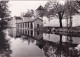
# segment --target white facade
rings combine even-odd
[[[43,26],[45,27],[46,26],[59,27],[60,26],[58,17],[55,17],[49,18],[45,16],[43,18]],[[67,24],[65,19],[62,20],[63,26],[67,26],[65,25]]]
[[[58,27],[60,26],[59,22],[59,18],[57,17],[52,17],[52,19],[47,18],[49,17],[44,16],[43,19],[43,26],[47,26]],[[80,26],[80,15],[78,14],[74,15],[72,17],[72,24],[73,28],[75,26]],[[62,19],[62,23],[63,27],[66,27],[67,25],[67,19]],[[68,26],[70,21],[68,18]]]
[[[74,26],[80,26],[80,15],[79,14],[75,14],[77,15],[74,15],[72,19],[73,25]]]
[[[16,19],[15,18],[11,18],[10,22],[9,20],[9,25],[10,27],[14,27],[15,29],[16,25]]]

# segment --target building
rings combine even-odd
[[[46,27],[59,27],[60,26],[59,23],[58,17],[56,17],[56,16],[51,19],[46,16],[43,16],[43,21],[44,19],[43,24],[43,26]]]
[[[47,16],[44,15],[45,14],[46,10],[44,9],[44,7],[42,7],[41,5],[34,11],[34,14],[30,15],[27,14],[27,16],[25,15],[25,16],[21,16],[21,17],[13,17],[13,18],[10,23],[12,24],[10,26],[16,27],[16,23],[17,23],[17,27],[18,27],[18,22],[20,24],[21,23],[27,22],[28,23],[28,22],[32,22],[34,19],[38,19],[38,18],[43,20],[43,27],[46,27],[47,26],[47,27],[50,27],[51,26],[51,27],[59,27],[60,26],[59,19],[57,16],[50,16],[50,18],[47,17]],[[74,28],[75,26],[80,26],[80,14],[76,14],[72,16],[72,25]],[[62,19],[62,25],[63,25],[63,27],[67,27],[68,26],[69,27],[70,26],[70,18],[67,19],[66,18]],[[24,24],[19,25],[20,26],[24,27],[25,28],[25,26],[28,26]],[[32,26],[36,29],[36,27],[34,27],[35,25]],[[30,13],[30,11],[28,13]],[[67,22],[67,21],[69,21]],[[29,24],[31,24],[29,23]],[[42,22],[41,22],[42,23]],[[40,24],[40,23],[39,23]],[[24,26],[23,26],[24,25]],[[30,26],[30,25],[29,25]],[[30,29],[30,28],[29,29]]]
[[[47,16],[43,16],[43,24],[44,28],[45,26],[58,27],[60,26],[59,22],[59,18],[56,16],[55,16],[48,18]],[[72,27],[80,26],[80,14],[76,14],[72,16]],[[63,18],[62,21],[62,23],[63,27],[67,27],[68,26],[69,28],[70,24],[70,18],[66,19],[67,18]],[[68,22],[67,23],[67,21],[68,21]]]
[[[26,19],[19,23],[16,23],[17,27],[16,27],[18,32],[22,34],[26,34],[31,36],[35,35],[33,34],[34,30],[41,30],[41,29],[43,25],[43,20],[39,18],[36,19]],[[29,16],[28,18],[30,18]]]
[[[42,6],[39,6],[39,8],[35,10],[35,11],[34,15],[29,15],[31,14],[27,15],[29,14],[23,16],[22,18],[18,17],[17,19],[16,17],[16,26],[17,32],[21,33],[22,34],[26,34],[30,36],[34,36],[36,34],[32,33],[36,30],[37,30],[37,34],[39,34],[38,31],[42,30],[43,24],[43,17],[42,19],[43,15],[44,9]]]

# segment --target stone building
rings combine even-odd
[[[17,27],[16,27],[18,32],[22,34],[26,34],[31,36],[35,35],[33,33],[34,30],[41,30],[41,29],[43,25],[43,20],[39,18],[35,19],[31,19],[27,20],[26,18],[26,20],[19,23],[16,23]]]
[[[30,15],[25,16],[27,15],[24,16],[20,19],[16,19],[16,26],[17,32],[22,33],[20,34],[25,34],[30,36],[34,36],[36,34],[32,33],[36,30],[37,30],[37,34],[39,34],[38,31],[40,31],[42,29],[43,25],[43,21],[42,16],[43,16],[44,8],[41,6],[39,6],[39,8],[35,10],[35,11],[34,15],[28,16]]]

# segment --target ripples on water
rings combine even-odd
[[[0,51],[1,56],[5,57],[4,56],[10,57],[8,56],[15,57],[79,57],[80,55],[80,37],[67,36],[52,34],[48,33],[44,33],[40,31],[35,30],[31,31],[30,30],[27,34],[26,30],[22,30],[18,31],[14,28],[15,29],[9,29],[5,30],[6,32],[7,33],[1,32],[0,31],[0,36],[1,34],[0,39],[1,39],[0,44],[0,49],[1,53]]]

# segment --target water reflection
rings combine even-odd
[[[3,57],[11,57],[11,55],[10,55],[12,52],[10,45],[9,39],[6,38],[6,34],[2,31],[4,30],[0,30],[0,56]]]
[[[59,36],[59,41],[57,41],[55,42],[55,40],[52,41],[52,42],[54,45],[50,45],[50,43],[47,45],[48,47],[47,50],[51,49],[52,52],[49,51],[47,52],[47,55],[45,55],[50,57],[50,56],[56,56],[56,57],[79,57],[80,56],[80,53],[79,50],[77,49],[76,48],[78,44],[80,44],[80,42],[79,41],[80,39],[75,37],[68,37],[68,36],[65,36],[65,38],[64,37],[62,37],[62,35],[56,35]],[[54,36],[53,38],[55,38]],[[51,34],[50,34],[51,35]],[[51,37],[50,37],[51,38]],[[53,42],[54,42],[54,43]],[[50,45],[50,46],[49,45]],[[50,47],[51,46],[51,47]],[[79,48],[80,48],[80,47]]]
[[[14,34],[15,39],[12,40],[13,44],[12,43],[12,48],[14,52],[13,56],[16,57],[20,57],[18,56],[23,57],[27,57],[25,56],[34,57],[32,56],[37,57],[46,57],[44,56],[49,57],[79,57],[80,55],[80,37],[68,36],[64,36],[61,34],[58,35],[54,34],[42,33],[42,31],[38,30],[27,30],[29,31],[23,30],[18,30],[15,32],[14,33],[14,29],[11,29],[8,31],[12,31],[13,30],[12,36]],[[24,50],[24,52],[22,52],[20,51]],[[36,54],[34,54],[35,51]],[[28,55],[25,54],[26,52],[27,54]],[[15,36],[20,36],[18,37]],[[19,54],[17,53],[20,52]],[[18,47],[15,47],[16,46]],[[22,55],[24,56],[21,56]]]
[[[42,39],[42,36],[43,34],[41,34],[41,32],[39,32],[40,34],[37,34],[37,31],[35,31],[36,33],[33,32],[33,36],[30,34],[31,32],[30,30],[29,33],[28,33],[29,35],[27,35],[27,33],[22,34],[22,33],[18,33],[19,31],[18,32],[15,32],[15,29],[9,29],[9,34],[12,38],[10,41],[12,42],[11,45],[12,46],[11,48],[13,52],[12,57],[45,57],[43,53],[43,50],[41,50],[40,48],[39,49],[36,43],[38,42],[36,40],[38,40],[38,41]],[[23,30],[21,30],[23,32]],[[11,32],[11,31],[13,31]],[[38,37],[36,38],[36,37]],[[39,38],[37,39],[37,38]],[[13,33],[12,33],[13,32]],[[14,34],[14,35],[13,34]],[[35,36],[34,36],[35,35]]]

